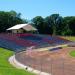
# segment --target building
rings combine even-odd
[[[18,24],[14,26],[7,29],[7,31],[11,31],[13,33],[26,33],[29,32],[27,33],[33,32],[31,33],[37,32],[37,29],[32,26],[33,25],[27,24]]]

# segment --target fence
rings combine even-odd
[[[58,59],[57,58],[54,59],[49,57],[48,56],[40,57],[40,56],[38,57],[36,56],[36,57],[31,57],[26,55],[25,56],[19,57],[19,53],[16,54],[16,59],[22,63],[30,67],[32,67],[32,68],[42,71],[42,72],[46,72],[52,74],[52,75],[75,75],[75,63],[70,62],[70,60],[67,60],[63,58],[58,58]],[[18,58],[19,57],[19,58]]]

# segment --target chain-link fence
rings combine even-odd
[[[54,59],[50,57],[46,56],[48,57],[45,56],[41,57],[42,56],[37,57],[36,55],[36,57],[32,57],[25,55],[23,57],[23,53],[22,55],[19,53],[16,54],[16,59],[22,63],[37,70],[39,70],[43,72],[46,72],[53,75],[75,75],[75,63],[70,62],[72,63],[68,62],[71,60],[66,61],[66,59],[62,58],[61,57],[57,59],[58,58],[54,58]]]

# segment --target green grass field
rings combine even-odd
[[[71,51],[70,54],[69,52],[70,56],[75,57],[75,50]]]
[[[66,37],[62,37],[64,38],[71,41],[75,41],[75,36],[64,36]]]
[[[8,59],[10,56],[14,54],[14,52],[12,51],[1,48],[0,49],[0,75],[35,75],[35,74],[27,72],[27,71],[21,69],[17,69],[10,64],[9,65]]]

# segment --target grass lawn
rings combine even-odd
[[[9,65],[8,59],[10,56],[14,54],[14,52],[12,51],[7,50],[2,48],[0,48],[0,75],[35,75],[35,74],[27,72],[27,71],[21,69],[17,69],[10,64]]]
[[[75,41],[75,36],[64,36],[66,37],[62,37],[71,41]]]
[[[75,50],[71,51],[70,54],[69,52],[70,56],[75,57]]]

